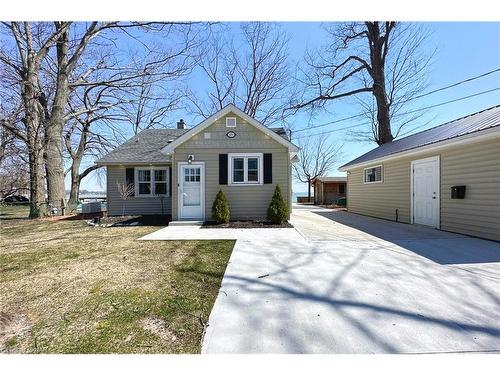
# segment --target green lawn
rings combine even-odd
[[[27,207],[0,207],[0,352],[27,353],[198,353],[204,327],[218,292],[223,274],[235,241],[136,241],[159,227],[93,228],[82,221],[70,220],[35,220],[17,219],[27,215]]]

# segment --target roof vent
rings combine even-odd
[[[173,142],[175,140],[171,139],[168,139],[167,143],[169,144]]]
[[[183,119],[180,119],[179,123],[178,121],[177,124],[177,129],[185,129],[185,123]]]

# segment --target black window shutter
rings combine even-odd
[[[272,182],[272,154],[270,153],[265,153],[263,156],[263,164],[264,180],[264,184],[271,184]]]
[[[219,184],[222,185],[227,185],[228,181],[228,155],[226,154],[219,154]]]
[[[168,167],[170,168],[169,173],[169,196],[172,196],[172,169],[173,171],[172,166]]]
[[[127,186],[132,185],[132,191],[130,195],[128,196],[135,196],[135,177],[134,168],[126,168],[126,182]]]

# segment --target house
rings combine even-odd
[[[319,204],[335,204],[339,198],[346,198],[346,177],[318,177],[311,181],[311,183],[314,188],[314,203],[318,205]]]
[[[231,104],[225,107],[193,128],[186,129],[182,120],[177,124],[177,129],[148,129],[139,133],[98,161],[99,165],[105,166],[107,170],[107,201],[108,215],[122,215],[122,213],[136,215],[156,214],[171,215],[173,220],[209,220],[211,216],[211,207],[218,191],[222,188],[228,200],[232,219],[264,219],[276,185],[279,185],[290,208],[291,207],[292,163],[298,151],[298,147],[291,143],[283,129],[266,127]],[[133,191],[126,200],[121,198],[120,189],[123,185],[131,186]]]
[[[397,140],[378,147],[340,167],[341,171],[347,172],[347,209],[351,212],[407,223],[424,225],[444,230],[500,241],[500,105],[485,110]]]

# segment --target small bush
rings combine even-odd
[[[275,224],[281,224],[287,221],[289,212],[288,206],[283,197],[280,187],[277,185],[274,192],[272,199],[267,211],[267,219]]]
[[[212,217],[218,224],[225,223],[229,223],[230,219],[230,211],[229,207],[228,202],[222,190],[219,190],[212,207]]]

